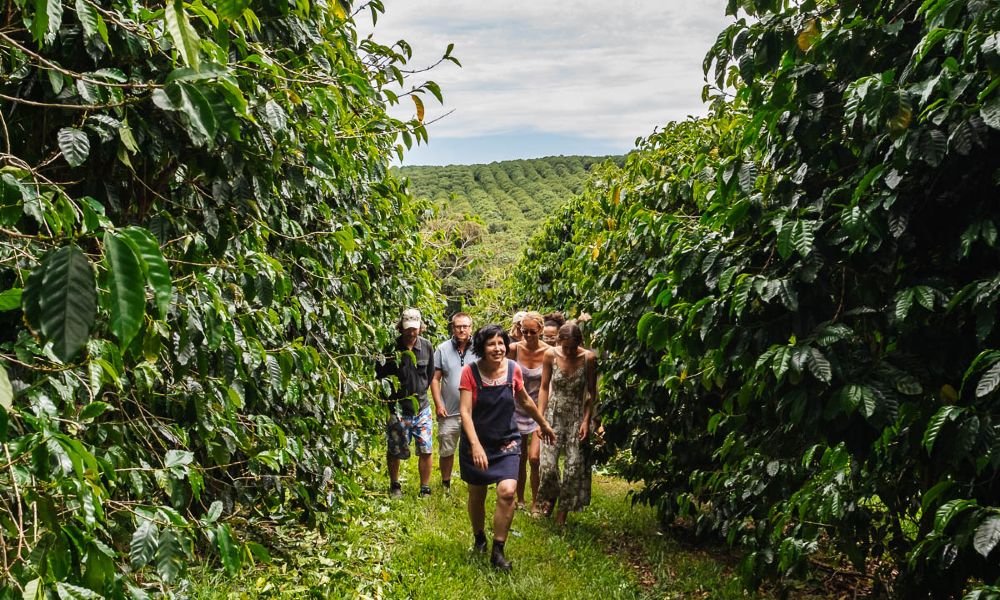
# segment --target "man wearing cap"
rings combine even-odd
[[[432,462],[432,423],[427,391],[434,372],[433,347],[429,341],[419,335],[422,325],[421,313],[413,308],[403,311],[397,327],[400,334],[383,364],[377,366],[376,371],[379,378],[395,376],[399,383],[388,399],[391,414],[387,424],[387,459],[390,478],[390,497],[402,497],[402,491],[398,480],[400,460],[409,458],[410,452],[409,447],[411,439],[415,441],[418,458],[421,497],[429,496],[431,492],[429,485]]]
[[[461,431],[461,419],[459,411],[460,399],[459,385],[464,366],[475,361],[477,357],[473,351],[471,342],[472,328],[472,318],[464,312],[457,312],[451,319],[452,338],[438,345],[434,353],[434,373],[430,386],[432,396],[435,402],[438,422],[438,443],[439,465],[443,487],[449,490],[454,461],[454,457]]]

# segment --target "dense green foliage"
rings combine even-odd
[[[348,3],[338,1],[253,2],[241,0],[154,3],[143,0],[12,0],[0,15],[0,420],[0,598],[139,596],[181,580],[194,553],[217,556],[228,573],[267,554],[263,546],[236,540],[227,521],[305,519],[316,526],[332,520],[357,489],[354,470],[367,427],[377,418],[371,357],[392,337],[391,324],[401,304],[428,305],[435,289],[417,227],[420,210],[387,168],[398,132],[406,142],[427,138],[420,121],[401,122],[386,115],[386,106],[398,101],[410,48],[403,42],[390,47],[357,38]],[[407,94],[441,94],[431,81]],[[376,16],[382,9],[377,0],[356,8]]]
[[[498,299],[483,290],[494,290],[508,275],[530,237],[537,232],[548,216],[570,199],[580,194],[591,169],[612,157],[559,156],[545,158],[505,161],[474,165],[416,166],[400,168],[400,175],[408,180],[411,190],[418,199],[430,202],[437,212],[436,218],[423,223],[426,236],[434,247],[439,248],[437,273],[442,282],[442,290],[455,310],[472,300],[478,312],[486,315]]]
[[[1000,597],[1000,330],[995,326],[1000,290],[995,201],[1000,169],[1000,5],[980,0],[801,2],[730,0],[729,11],[748,14],[721,33],[704,64],[718,89],[728,86],[736,93],[716,98],[710,118],[672,125],[644,140],[622,169],[608,169],[535,240],[516,274],[523,305],[584,308],[593,311],[596,342],[602,350],[603,411],[608,417],[608,438],[632,456],[625,472],[646,482],[642,498],[657,505],[665,519],[691,517],[700,529],[746,548],[743,574],[751,584],[764,576],[800,576],[818,551],[835,551],[875,581],[874,593],[908,597]]]

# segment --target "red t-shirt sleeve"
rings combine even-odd
[[[473,403],[475,404],[477,388],[471,365],[467,365],[463,367],[460,379],[459,390],[471,390]]]
[[[515,362],[511,360],[511,363],[514,367],[514,372],[512,380],[513,388],[515,393],[524,388],[523,378],[521,369],[519,365]]]

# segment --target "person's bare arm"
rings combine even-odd
[[[548,443],[553,443],[555,440],[555,433],[534,401],[522,386],[515,395],[515,400],[522,410],[534,419],[541,429],[541,438]]]
[[[474,465],[479,469],[484,470],[488,468],[488,460],[485,452],[479,440],[472,418],[472,391],[464,389],[460,391],[460,412],[462,420],[462,426],[470,445],[471,455]]]
[[[587,391],[584,398],[583,417],[579,433],[579,440],[585,440],[589,432],[590,421],[597,395],[596,356],[593,352],[588,351],[585,357],[585,365],[587,380]]]
[[[439,369],[436,369],[430,383],[431,395],[436,407],[437,416],[443,418],[447,416],[447,412],[441,394],[441,381],[443,377],[443,371]]]
[[[544,415],[547,405],[552,372],[553,350],[548,350],[543,357],[543,364],[542,377],[538,397],[538,408],[540,413]]]

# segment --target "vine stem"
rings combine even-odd
[[[34,59],[45,67],[84,82],[102,86],[111,87],[133,89],[153,89],[165,87],[163,85],[152,83],[124,83],[112,82],[90,79],[84,74],[66,69],[46,59],[42,56],[21,45],[5,34],[0,31],[0,37],[12,46],[16,48],[28,56]]]
[[[44,108],[75,110],[103,110],[109,108],[114,108],[124,106],[142,100],[146,98],[138,98],[115,103],[101,104],[94,105],[92,104],[59,104],[40,102],[12,96],[0,93],[0,98],[11,102]]]
[[[6,459],[8,463],[7,467],[11,477],[11,481],[15,496],[15,501],[17,509],[18,531],[18,537],[17,552],[15,561],[22,561],[22,552],[27,543],[24,533],[23,501],[13,466],[8,444],[4,443],[3,446]]]

